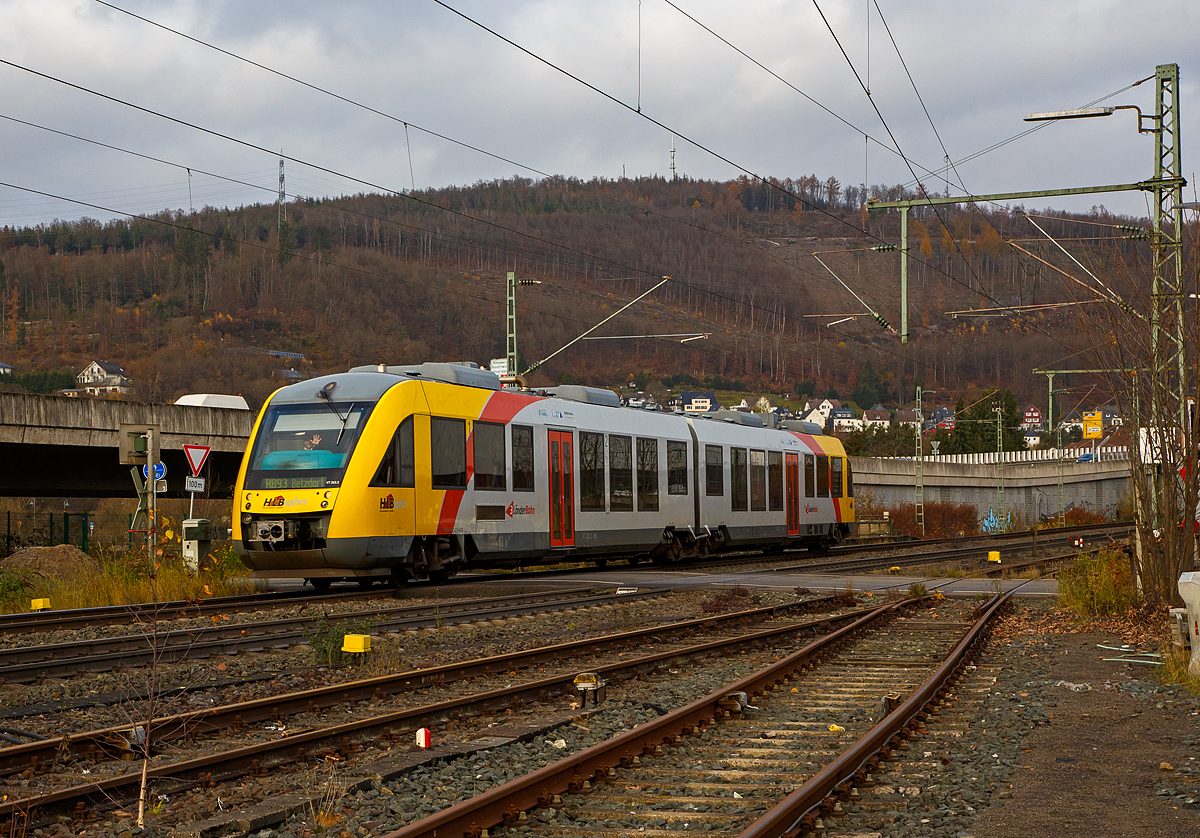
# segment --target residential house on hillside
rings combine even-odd
[[[1029,405],[1024,410],[1022,416],[1022,420],[1019,427],[1025,431],[1037,431],[1042,429],[1043,418],[1042,411],[1037,407],[1033,405]]]
[[[929,418],[925,424],[925,430],[933,429],[950,431],[955,429],[955,413],[953,409],[949,407],[941,406],[936,408],[929,414]]]
[[[894,420],[895,427],[909,427],[916,428],[917,424],[917,418],[915,409],[911,408],[902,408],[897,410]]]
[[[658,407],[655,397],[651,394],[640,391],[621,396],[622,403],[626,406],[634,408],[656,410]]]
[[[824,427],[826,422],[826,418],[822,416],[819,412],[814,409],[809,409],[802,406],[794,418],[799,420],[814,423]]]
[[[1061,427],[1065,430],[1069,430],[1078,429],[1082,432],[1083,426],[1082,416],[1079,410],[1071,410],[1060,422]]]
[[[862,429],[862,421],[856,417],[853,410],[847,407],[840,407],[832,410],[830,416],[832,423],[832,430],[835,432],[850,432]]]
[[[1115,409],[1106,405],[1098,408],[1102,415],[1102,424],[1105,429],[1109,429],[1122,426],[1124,421]]]
[[[13,374],[14,370],[12,366],[2,362],[0,362],[0,375],[9,375]]]
[[[807,417],[809,421],[818,421],[812,418],[811,414],[815,412],[821,416],[822,423],[828,420],[833,410],[837,409],[842,407],[841,402],[835,399],[824,398],[826,399],[809,399],[805,404],[805,409],[810,412]]]
[[[132,392],[131,380],[127,377],[122,367],[114,362],[100,361],[94,361],[77,375],[78,391],[95,396],[107,396],[117,394],[124,394]]]
[[[718,404],[713,391],[685,391],[680,394],[680,401],[683,412],[697,414],[709,412],[718,408]]]
[[[881,404],[877,403],[863,414],[862,421],[864,427],[871,429],[877,428],[886,429],[890,427],[890,416],[889,411],[883,408]]]

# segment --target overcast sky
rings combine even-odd
[[[842,0],[747,2],[676,0],[676,8],[660,0],[446,0],[448,5],[658,122],[662,128],[430,0],[375,2],[292,0],[112,0],[121,8],[396,118],[379,116],[89,0],[0,0],[0,58],[27,69],[0,64],[0,181],[129,213],[272,202],[278,181],[278,153],[337,173],[286,163],[287,192],[301,197],[349,194],[371,189],[340,174],[398,192],[546,172],[582,178],[669,175],[673,130],[677,172],[695,178],[730,179],[744,172],[688,141],[700,144],[746,170],[765,176],[838,178],[843,184],[911,184],[912,176],[887,131],[933,190],[945,185],[925,171],[968,157],[1025,131],[1027,112],[1081,107],[1096,102],[1155,108],[1154,81],[1126,90],[1167,62],[1180,64],[1184,174],[1194,184],[1193,138],[1200,136],[1200,6],[1186,0],[1008,0],[996,3],[877,0]],[[1153,138],[1138,134],[1132,110],[1106,118],[1057,123],[959,165],[950,178],[976,194],[1136,182],[1153,176]],[[113,214],[0,186],[0,226]],[[1084,210],[1100,203],[1116,212],[1146,215],[1144,193],[1027,201],[1027,206]],[[271,155],[67,86],[65,81],[266,149]],[[12,118],[168,161],[160,164],[14,122]],[[928,111],[928,119],[901,64],[896,46]],[[876,114],[855,73],[863,80],[887,127]]]

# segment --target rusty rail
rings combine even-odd
[[[154,780],[172,779],[184,785],[209,779],[224,780],[247,774],[257,774],[308,753],[345,748],[370,737],[393,738],[405,731],[451,717],[507,710],[527,702],[575,692],[574,673],[567,673],[492,691],[348,722],[337,726],[302,732],[281,740],[266,742],[150,769],[147,776]],[[851,620],[857,626],[888,606],[881,606],[862,616],[856,612],[765,629],[745,635],[652,654],[593,668],[596,672],[614,680],[653,671],[681,658],[718,652],[728,647],[773,641],[786,634],[821,628]],[[0,835],[9,828],[5,821],[35,810],[41,815],[99,805],[110,805],[135,793],[141,781],[141,774],[136,772],[28,798],[0,802]],[[19,753],[34,772],[49,767],[53,758],[42,749],[47,743],[67,747],[60,739],[3,749]],[[329,693],[344,692],[350,686],[361,698],[371,684],[386,679],[374,679],[329,688]],[[254,702],[260,713],[277,714],[283,701],[269,698]],[[721,619],[711,617],[676,625],[717,624]],[[582,648],[599,647],[599,638],[570,645]],[[442,683],[451,680],[444,671],[424,683]],[[496,668],[497,659],[480,659],[476,663]],[[175,735],[198,732],[196,728],[179,727]],[[403,675],[422,675],[431,670],[421,670]],[[36,749],[43,759],[30,759]],[[162,728],[154,734],[162,742]],[[833,634],[841,636],[846,629],[837,629]],[[746,617],[746,611],[728,617]],[[767,613],[779,607],[758,609]],[[238,723],[249,723],[245,715]]]
[[[794,675],[815,663],[825,654],[847,642],[852,635],[913,601],[906,601],[880,606],[850,624],[808,645],[771,666],[660,718],[517,779],[388,834],[384,838],[439,838],[454,837],[479,838],[484,830],[499,824],[515,824],[524,810],[551,805],[555,795],[584,790],[593,779],[606,776],[616,765],[629,766],[640,757],[729,715],[731,693],[741,692],[756,695],[777,687]]]
[[[1011,597],[1011,593],[1003,595],[997,594],[986,604],[983,614],[946,659],[923,685],[856,743],[770,811],[740,834],[737,838],[780,838],[814,830],[817,816],[830,814],[838,799],[848,799],[851,787],[865,780],[866,774],[875,771],[899,739],[907,739],[928,716],[927,704],[946,693],[948,685],[967,664],[971,652],[984,637],[998,611]]]

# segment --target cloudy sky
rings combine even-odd
[[[714,0],[469,0],[372,2],[296,0],[87,0],[0,0],[0,149],[0,225],[273,201],[280,149],[286,156],[287,193],[306,197],[445,186],[541,172],[588,178],[670,174],[672,139],[678,174],[698,178],[833,176],[844,184],[910,184],[914,178],[892,139],[927,185],[940,192],[946,184],[926,172],[958,160],[953,192],[991,193],[1134,182],[1153,176],[1153,138],[1138,134],[1132,110],[1101,119],[1050,124],[1023,138],[1025,113],[1105,103],[1155,108],[1154,80],[1130,89],[1162,64],[1180,64],[1184,174],[1194,183],[1193,138],[1200,136],[1200,6],[1183,0],[1007,0],[1001,3],[893,0],[718,2]],[[1082,211],[1098,203],[1122,214],[1145,215],[1148,200],[1141,192],[1027,202]],[[306,86],[118,11],[112,5],[314,86]]]

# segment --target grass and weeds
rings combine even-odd
[[[978,513],[974,504],[964,503],[946,503],[931,501],[924,502],[925,538],[961,538],[980,535]],[[921,528],[917,525],[915,504],[903,503],[892,507],[890,513],[893,532],[916,538],[922,538]]]
[[[1066,511],[1064,518],[1066,526],[1070,527],[1075,526],[1086,526],[1106,523],[1111,519],[1105,514],[1099,513],[1080,507],[1072,507]]]
[[[845,588],[833,596],[832,604],[836,607],[841,608],[850,608],[857,607],[859,603],[858,596],[851,583],[847,582]]]
[[[125,605],[212,598],[254,592],[253,584],[240,577],[247,573],[227,542],[216,549],[211,560],[199,573],[191,573],[177,556],[159,556],[151,568],[145,552],[101,547],[92,550],[93,566],[80,565],[71,575],[53,576],[23,569],[0,569],[0,611],[7,613],[27,612],[33,599],[49,599],[53,610]]]
[[[1189,665],[1191,657],[1191,653],[1189,649],[1169,643],[1162,649],[1162,664],[1158,667],[1157,672],[1159,679],[1168,684],[1179,684],[1193,694],[1200,694],[1200,677],[1189,674]]]
[[[923,583],[917,582],[910,585],[907,590],[908,597],[915,599],[927,596],[929,592],[927,587]]]
[[[313,653],[314,661],[319,664],[339,665],[345,662],[347,655],[342,650],[345,635],[350,634],[368,635],[378,619],[370,617],[357,620],[329,620],[328,615],[322,614],[305,633]]]
[[[1111,617],[1130,612],[1140,607],[1142,603],[1142,596],[1133,583],[1128,557],[1122,552],[1102,550],[1094,554],[1081,554],[1072,565],[1058,573],[1060,603],[1084,618]]]
[[[726,613],[748,609],[759,605],[762,601],[761,594],[753,593],[742,585],[719,590],[701,603],[701,611],[706,614],[713,614]]]

